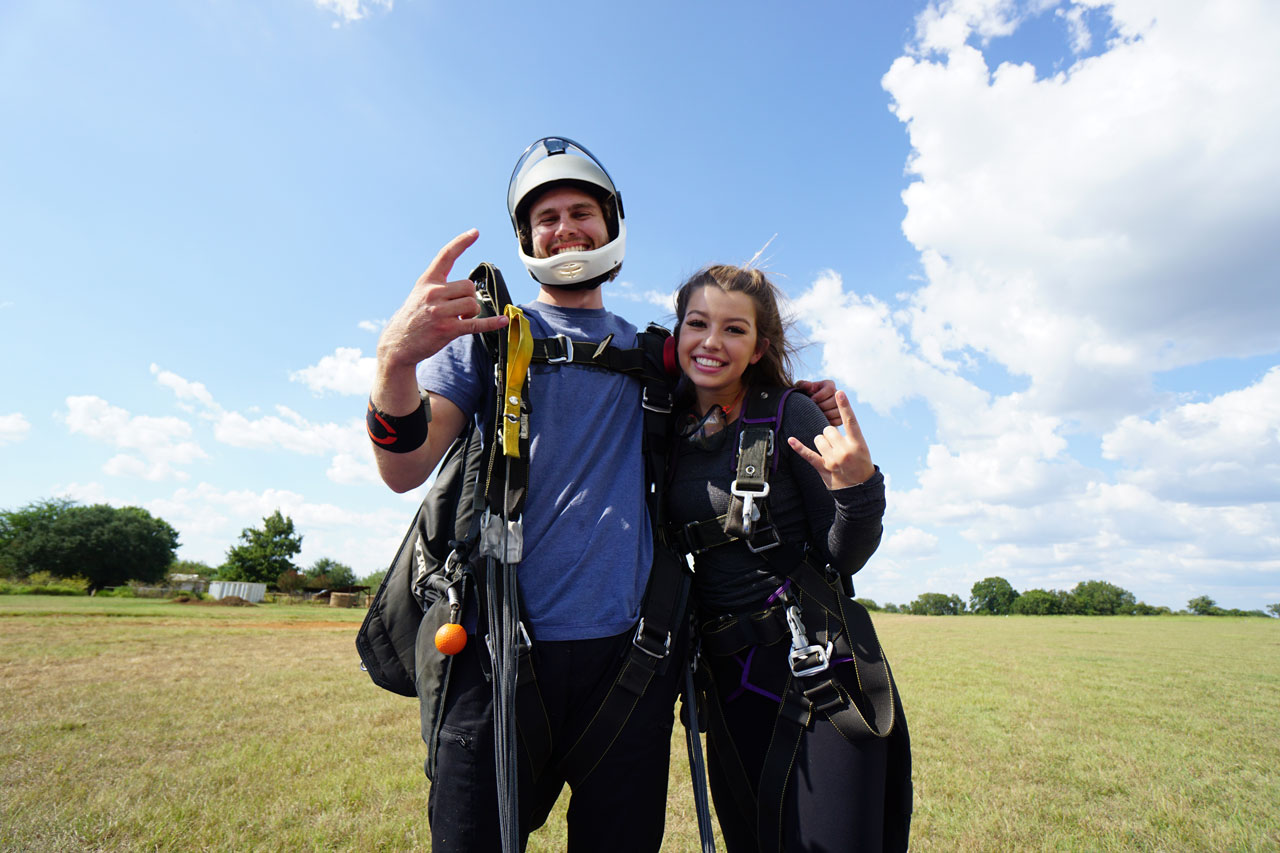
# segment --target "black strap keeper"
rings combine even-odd
[[[366,423],[369,436],[376,446],[393,453],[409,453],[421,447],[428,435],[429,413],[425,397],[417,409],[409,415],[398,417],[389,415],[377,409],[370,398],[366,418]]]

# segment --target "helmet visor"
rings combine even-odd
[[[508,209],[514,225],[518,226],[518,211],[524,201],[539,187],[560,180],[575,180],[596,185],[607,195],[616,196],[616,188],[606,169],[584,146],[564,137],[546,137],[531,144],[520,157],[513,170],[508,189]],[[548,162],[552,157],[570,156],[553,164]]]

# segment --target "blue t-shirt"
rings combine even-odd
[[[644,497],[643,424],[640,382],[621,374],[578,364],[531,366],[529,379],[530,467],[523,522],[524,550],[517,577],[525,610],[521,615],[536,639],[552,641],[602,638],[620,633],[635,624],[652,562],[651,524]],[[483,419],[494,398],[492,362],[478,339],[469,335],[457,339],[418,367],[419,385],[456,403],[466,416]],[[636,327],[603,309],[571,309],[535,303],[522,306],[535,338],[562,334],[579,341],[602,341],[612,333],[614,346],[636,346]]]

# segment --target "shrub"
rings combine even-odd
[[[950,595],[939,593],[925,592],[909,605],[909,613],[916,615],[958,615],[964,612],[965,604],[957,595]]]
[[[1022,615],[1051,615],[1063,613],[1062,599],[1056,592],[1040,589],[1032,589],[1025,591],[1012,602],[1011,613]]]

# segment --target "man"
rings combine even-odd
[[[624,375],[577,364],[535,365],[530,369],[530,472],[523,519],[524,547],[518,573],[524,621],[532,638],[531,654],[552,735],[553,751],[547,770],[535,780],[522,750],[519,762],[520,839],[542,824],[567,780],[573,790],[567,817],[569,850],[658,851],[663,836],[670,738],[681,667],[671,664],[646,690],[610,747],[581,778],[562,778],[556,763],[584,730],[614,679],[634,632],[655,549],[644,493],[640,386]],[[469,418],[485,417],[494,379],[489,356],[475,335],[505,327],[506,317],[478,318],[473,282],[449,279],[454,264],[479,235],[473,229],[457,236],[440,251],[379,339],[371,412],[396,429],[392,442],[374,444],[380,475],[392,489],[403,492],[423,484]],[[551,137],[532,144],[517,164],[509,187],[508,209],[519,240],[521,259],[540,286],[536,302],[522,307],[536,337],[635,345],[636,328],[604,308],[601,284],[617,276],[625,250],[625,219],[621,200],[610,176],[591,154],[571,140]],[[484,642],[470,642],[454,660],[444,706],[428,810],[434,852],[498,850],[500,845],[494,758],[492,688],[483,675]],[[428,389],[429,416],[418,387]]]

